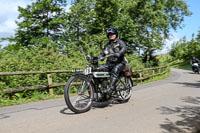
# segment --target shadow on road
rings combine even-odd
[[[185,82],[173,82],[173,83],[185,85],[187,87],[191,87],[200,88],[200,80],[199,83],[195,83]]]
[[[187,72],[190,74],[195,74],[197,73],[191,72]]]
[[[3,119],[11,117],[9,116],[4,114],[0,114],[0,119]]]
[[[71,112],[69,108],[64,108],[61,110],[60,111],[61,114],[70,115],[75,115],[75,113]]]
[[[172,115],[176,114],[177,116],[177,117],[181,118],[181,120],[175,121],[168,119],[170,118],[165,118],[165,122],[162,124],[160,124],[160,127],[165,130],[164,131],[163,133],[174,133],[181,132],[179,133],[191,132],[191,128],[198,127],[199,129],[200,123],[200,97],[185,97],[181,99],[184,103],[189,103],[194,105],[190,106],[192,105],[186,105],[178,107],[171,108],[162,106],[159,108],[156,109],[162,112],[160,113],[163,115]]]
[[[93,102],[93,104],[91,110],[94,110],[98,108],[102,108],[111,107],[115,104],[123,104],[123,102],[121,102],[121,103],[115,100],[107,100],[109,101],[101,102]],[[77,113],[73,113],[69,108],[65,108],[59,111],[61,112],[59,113],[67,115],[73,115]]]

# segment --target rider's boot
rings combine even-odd
[[[110,84],[109,83],[109,88],[104,90],[103,91],[104,94],[108,94],[110,96],[115,89],[115,84],[117,80],[117,78],[115,77],[111,77]]]

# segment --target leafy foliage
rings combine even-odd
[[[58,45],[63,32],[62,30],[65,23],[64,17],[65,15],[64,9],[59,6],[59,3],[63,3],[59,0],[38,0],[30,5],[29,5],[25,8],[19,7],[18,10],[20,13],[18,17],[19,21],[16,21],[18,27],[15,34],[15,37],[13,37],[9,38],[9,41],[17,44],[17,45],[29,47],[32,46],[37,46],[42,45],[40,46],[45,47],[48,45]]]
[[[120,32],[120,38],[126,42],[128,46],[132,49],[130,53],[139,49],[143,49],[147,53],[152,53],[148,51],[151,51],[157,49],[161,49],[164,44],[164,40],[169,37],[169,29],[173,29],[175,30],[180,27],[183,20],[184,20],[184,16],[187,16],[191,14],[188,10],[186,3],[184,1],[180,0],[155,1],[151,0],[147,1],[148,0],[112,0],[108,1],[102,0],[91,0],[87,1],[81,0],[73,5],[72,4],[70,15],[71,13],[69,24],[70,29],[76,29],[74,32],[74,38],[77,38],[76,41],[83,40],[89,36],[96,34],[104,34],[105,29],[109,28],[111,26],[116,27]],[[98,44],[101,46],[103,44]]]
[[[170,55],[174,57],[174,59],[181,59],[187,62],[189,62],[189,61],[193,55],[197,57],[199,60],[200,56],[200,52],[199,54],[200,48],[200,30],[196,38],[194,38],[190,41],[186,41],[185,37],[174,43],[170,52]]]
[[[132,47],[132,51],[137,50],[141,48],[148,53],[153,49],[161,49],[164,44],[163,41],[168,37],[170,28],[175,30],[180,27],[184,17],[191,14],[188,10],[187,4],[182,0],[163,0],[159,1],[149,0],[100,0],[76,0],[71,5],[70,12],[66,12],[62,5],[66,4],[66,1],[60,0],[38,0],[25,8],[19,7],[20,16],[18,17],[21,21],[17,21],[18,28],[16,31],[15,37],[8,39],[12,42],[14,42],[18,45],[28,47],[41,45],[43,48],[49,45],[55,48],[65,48],[74,43],[78,48],[82,41],[89,43],[87,39],[92,36],[101,36],[105,35],[105,30],[110,27],[116,27],[120,32],[120,38],[126,42],[128,46]],[[102,47],[103,43],[99,44],[97,42],[93,42],[101,47]]]
[[[15,53],[15,54],[11,53],[8,51],[3,51],[1,55],[0,56],[1,57],[0,64],[0,71],[2,72],[6,72],[27,71],[38,71],[59,70],[70,70],[74,68],[77,68],[77,66],[85,66],[85,62],[79,60],[84,60],[83,56],[79,56],[80,54],[80,52],[76,52],[79,53],[79,54],[75,55],[74,54],[74,58],[70,58],[66,55],[61,54],[57,52],[52,51],[52,49],[47,48],[42,50],[34,49],[23,48],[16,52]],[[5,76],[1,76],[0,79],[0,88],[14,88],[28,86],[36,85],[47,84],[46,77],[46,75],[41,74],[37,74],[35,75],[30,75],[26,76],[26,75]],[[61,82],[65,82],[66,78],[70,76],[69,74],[66,74],[64,79],[60,80],[62,79],[57,75],[53,75],[53,79]],[[64,77],[63,74],[59,76]]]

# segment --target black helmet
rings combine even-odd
[[[118,33],[117,29],[113,28],[108,28],[107,31],[107,38],[109,38],[109,34],[111,33],[112,34],[116,34],[116,37],[118,37]]]

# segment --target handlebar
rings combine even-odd
[[[102,61],[106,58],[113,56],[114,56],[114,54],[111,54],[107,55],[105,57],[99,58],[96,56],[87,56],[86,58],[87,62],[91,63],[92,64],[97,64],[99,62],[97,61]]]
[[[91,60],[98,60],[96,61],[104,60],[104,59],[115,55],[113,54],[108,54],[110,55],[105,55],[107,56],[103,57],[100,59],[96,56],[87,56],[87,59],[90,63]]]

